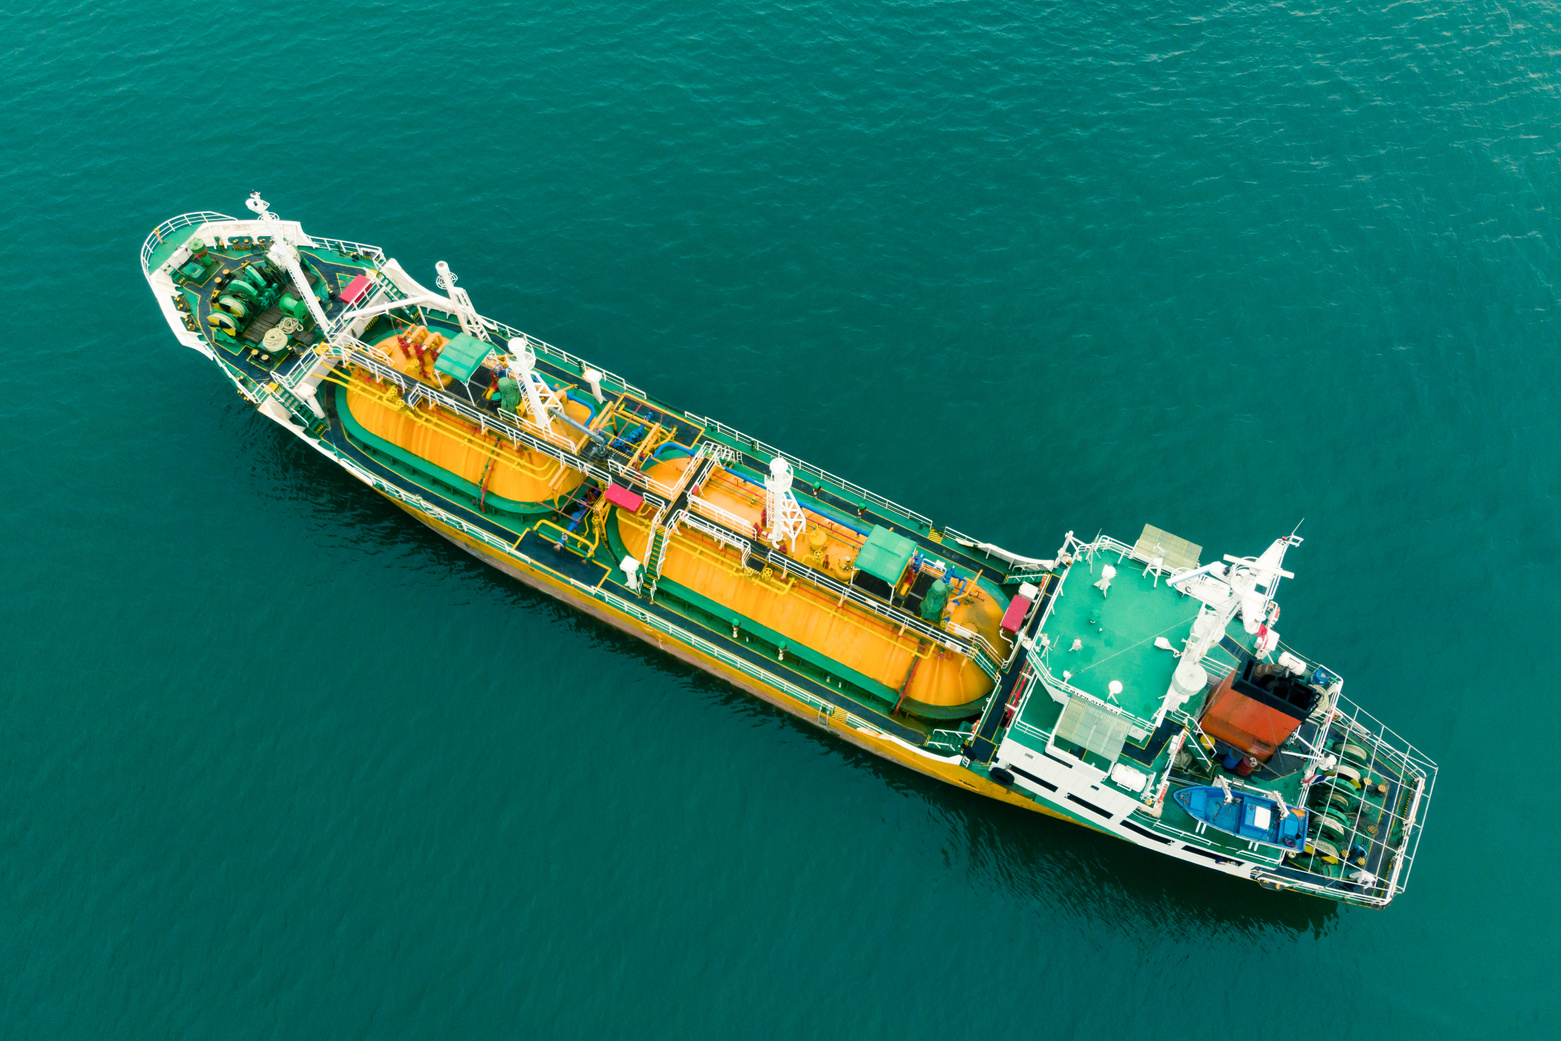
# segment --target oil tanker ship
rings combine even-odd
[[[510,575],[875,754],[980,795],[1083,825],[1156,853],[1260,884],[1363,905],[1384,906],[1405,889],[1436,778],[1436,764],[1343,696],[1341,675],[1279,639],[1277,594],[1294,533],[1252,555],[1202,560],[1203,548],[1147,524],[1134,541],[1066,534],[1049,558],[1021,555],[955,530],[716,421],[681,410],[616,375],[478,312],[443,261],[431,290],[373,245],[307,235],[297,222],[280,220],[255,193],[245,219],[201,211],[166,220],[144,242],[141,267],[176,339],[208,358],[258,412],[452,542]]]

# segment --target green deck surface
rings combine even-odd
[[[194,232],[194,226],[177,228],[167,233],[167,237],[153,247],[147,263],[149,271],[154,271],[164,263]]]
[[[1157,586],[1133,560],[1119,562],[1110,554],[1097,554],[1092,569],[1087,561],[1079,560],[1070,570],[1058,594],[1043,632],[1051,638],[1049,661],[1051,671],[1060,678],[1065,670],[1071,674],[1068,683],[1105,701],[1113,702],[1143,721],[1154,717],[1167,691],[1176,662],[1171,652],[1154,647],[1155,637],[1164,636],[1176,647],[1180,647],[1203,603],[1168,588],[1163,574]],[[1107,563],[1117,569],[1106,595],[1094,587]],[[1107,695],[1112,680],[1120,681],[1124,690],[1113,698]],[[1082,642],[1079,650],[1070,650],[1076,638]]]

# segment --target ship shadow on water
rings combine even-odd
[[[279,434],[274,442],[250,441],[255,475],[263,478],[265,498],[307,505],[312,528],[334,536],[338,547],[365,554],[384,554],[384,566],[427,571],[499,592],[503,601],[525,613],[545,612],[547,618],[698,693],[711,706],[785,729],[861,771],[871,773],[898,797],[912,799],[925,810],[928,828],[946,827],[944,854],[952,872],[966,871],[971,885],[989,888],[1029,906],[1057,908],[1125,930],[1139,928],[1146,919],[1195,939],[1214,930],[1257,936],[1275,931],[1321,936],[1332,930],[1352,908],[1296,893],[1280,893],[1133,846],[1087,828],[968,793],[881,758],[812,725],[480,561],[324,461],[293,438]],[[318,481],[298,481],[298,474],[318,474]],[[258,434],[270,423],[257,418]]]
[[[976,797],[952,790],[946,794],[929,790],[928,797],[966,804],[950,808],[950,839],[961,842],[972,871],[1023,900],[1064,906],[1081,915],[1129,930],[1151,920],[1162,930],[1180,930],[1190,938],[1216,931],[1227,935],[1234,931],[1256,937],[1279,930],[1322,937],[1341,921],[1341,905],[1308,896],[1264,890],[1251,881],[1224,875],[1134,846],[1083,827],[1002,804],[969,806]]]
[[[1231,877],[1146,850],[1076,824],[995,801],[928,778],[833,737],[775,708],[732,690],[733,701],[745,701],[835,750],[855,768],[874,773],[897,795],[916,799],[927,808],[928,827],[946,827],[945,859],[952,871],[964,870],[971,885],[997,890],[1026,905],[1064,908],[1074,914],[1133,931],[1149,920],[1162,930],[1182,930],[1190,937],[1233,930],[1256,937],[1278,930],[1322,937],[1341,921],[1342,905],[1305,895],[1268,891],[1247,880]]]

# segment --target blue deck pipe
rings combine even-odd
[[[583,397],[579,395],[573,390],[569,390],[564,393],[568,399],[584,406],[588,409],[589,413],[588,424],[594,419],[597,413],[597,409],[596,404],[593,399]]]

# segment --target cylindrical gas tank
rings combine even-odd
[[[982,669],[964,656],[925,641],[886,618],[872,613],[794,576],[754,574],[725,547],[713,545],[693,533],[681,533],[665,545],[660,572],[666,579],[784,638],[792,647],[805,646],[877,686],[879,696],[907,713],[938,720],[966,718],[977,713],[993,685]],[[760,530],[764,489],[719,469],[703,480],[697,495],[747,530]],[[996,647],[1004,646],[999,628],[1002,606],[983,590],[954,609],[948,621],[985,636]],[[616,510],[618,533],[629,554],[644,560],[648,537],[648,518],[632,515]],[[690,460],[682,457],[655,464],[645,471],[662,485],[674,486]],[[829,543],[824,566],[840,576],[859,546]],[[815,551],[806,540],[800,542],[792,559],[803,561]],[[808,525],[822,525],[826,519],[803,508]]]
[[[497,499],[519,504],[544,503],[573,492],[585,479],[579,471],[562,467],[549,456],[527,450],[518,450],[506,442],[497,443],[474,428],[466,428],[463,420],[447,416],[437,423],[421,422],[413,412],[397,407],[377,390],[373,382],[355,378],[345,393],[350,416],[368,433],[474,486],[484,487],[490,506]]]

